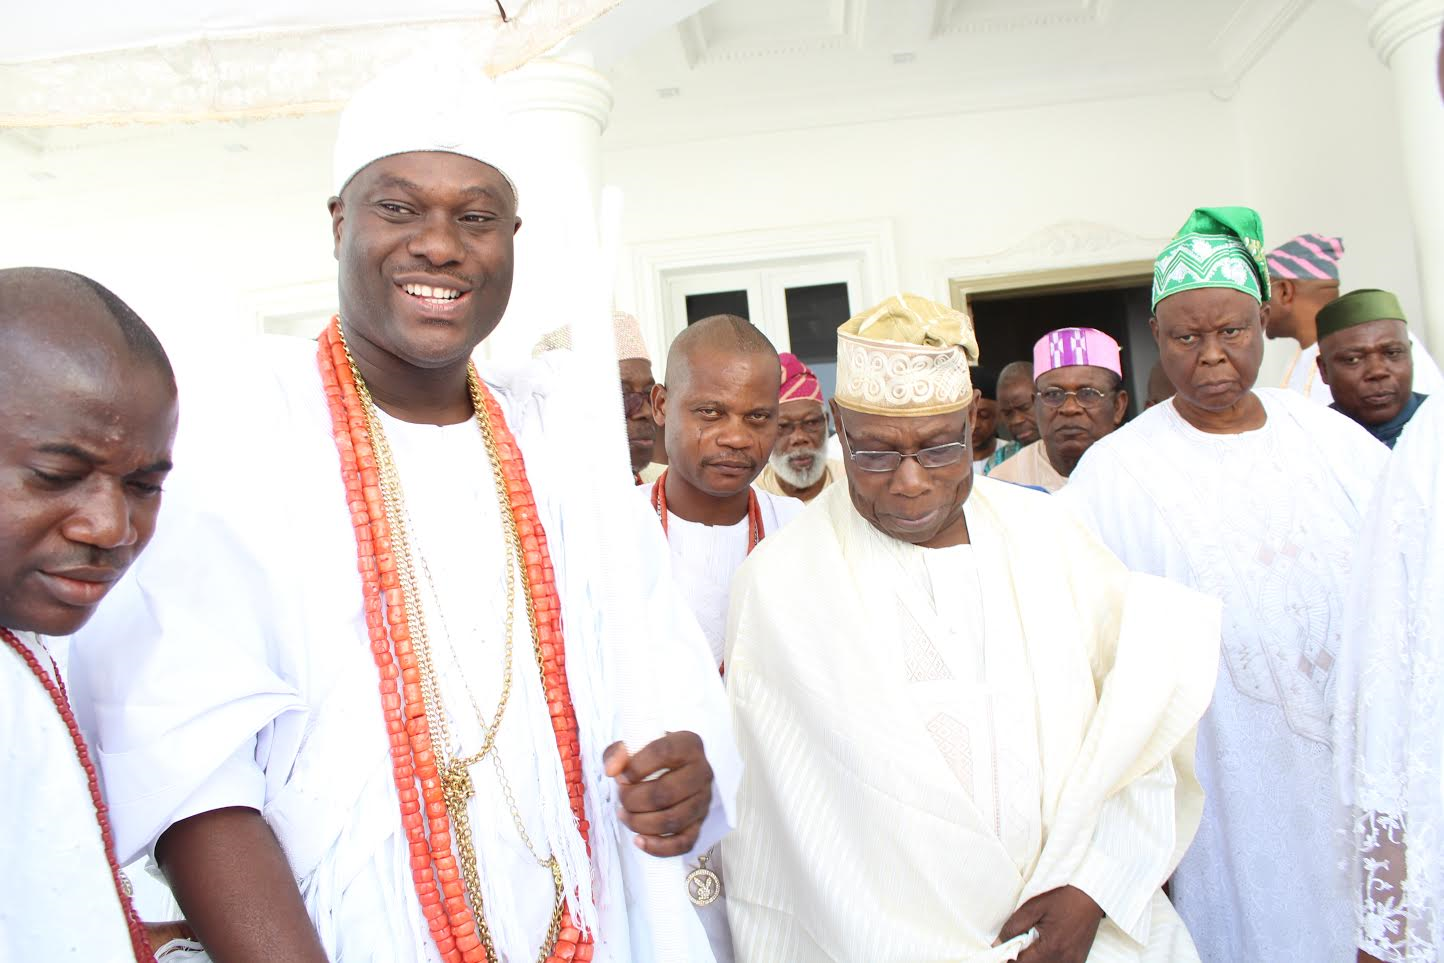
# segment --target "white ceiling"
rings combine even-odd
[[[616,146],[712,135],[718,130],[778,129],[856,122],[868,119],[1014,107],[1192,89],[1230,97],[1238,81],[1311,0],[956,0],[720,0],[654,36],[609,69],[618,97],[608,142]],[[1314,0],[1318,2],[1368,4],[1374,0]]]

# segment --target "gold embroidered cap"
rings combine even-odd
[[[978,349],[971,320],[966,313],[912,294],[898,294],[845,322],[838,331],[836,402],[845,408],[862,413],[901,416],[923,416],[950,413],[964,408],[973,400],[969,366],[978,362]]]

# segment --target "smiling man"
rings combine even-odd
[[[1202,798],[1192,777],[1191,730],[1207,704],[1217,653],[1217,604],[1162,580],[1133,575],[1051,498],[974,475],[972,453],[975,392],[968,374],[978,348],[967,316],[913,295],[899,295],[847,322],[838,333],[839,382],[832,409],[845,447],[847,484],[825,490],[812,508],[755,552],[736,577],[729,625],[728,686],[745,763],[736,831],[723,846],[736,957],[744,963],[940,963],[961,960],[1081,963],[1088,958],[1197,961],[1190,939],[1160,889],[1193,832]]]
[[[70,709],[55,660],[65,658],[57,641],[79,629],[147,545],[155,528],[177,423],[177,391],[170,364],[150,329],[117,296],[88,278],[62,271],[24,268],[0,271],[0,509],[0,744],[0,821],[8,828],[6,872],[0,886],[0,958],[11,960],[77,959],[152,963],[151,949],[124,888],[89,753]],[[125,659],[130,639],[114,634],[103,641]]]
[[[756,487],[766,492],[809,502],[843,475],[842,463],[827,459],[827,421],[820,384],[812,370],[792,353],[780,353],[782,379],[779,393],[778,436],[767,466],[757,480]]]
[[[1354,963],[1350,905],[1336,851],[1336,797],[1331,773],[1330,692],[1340,645],[1342,608],[1361,520],[1388,451],[1352,421],[1287,389],[1254,389],[1263,351],[1262,319],[1268,310],[1269,288],[1259,217],[1251,208],[1198,208],[1155,262],[1152,330],[1175,395],[1092,447],[1059,499],[1076,510],[1132,570],[1164,576],[1214,596],[1224,605],[1223,653],[1213,702],[1199,727],[1197,767],[1207,800],[1199,835],[1173,877],[1171,893],[1205,960],[1307,960],[1319,963]]]
[[[1318,364],[1321,379],[1330,387],[1333,397],[1332,408],[1350,417],[1391,448],[1427,396],[1412,389],[1414,372],[1411,343],[1402,309],[1393,293],[1375,289],[1360,289],[1327,304],[1318,314],[1319,351]]]
[[[642,862],[710,846],[721,834],[736,763],[714,661],[671,580],[661,538],[636,539],[646,520],[640,504],[575,468],[596,404],[569,351],[478,373],[469,360],[508,308],[519,219],[506,114],[493,86],[477,73],[411,62],[365,87],[341,115],[329,211],[339,272],[339,314],[314,341],[287,338],[225,348],[189,392],[165,527],[104,616],[77,641],[78,696],[92,706],[121,854],[153,850],[198,938],[216,961],[408,963],[556,959],[651,962],[655,912],[680,921],[687,959],[712,959],[681,884],[649,886]],[[625,608],[598,572],[616,514],[632,517],[622,534],[638,564],[627,574],[649,604]],[[641,691],[667,735],[628,754],[619,743],[626,693]],[[633,657],[612,661],[624,626]],[[102,644],[121,637],[133,646],[122,655]]]
[[[989,472],[991,477],[1056,492],[1063,487],[1086,451],[1098,440],[1116,429],[1122,422],[1129,398],[1122,386],[1121,352],[1117,343],[1105,333],[1091,328],[1063,328],[1044,335],[1034,346],[1035,407],[1042,438]]]

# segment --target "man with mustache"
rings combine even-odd
[[[1304,395],[1321,404],[1330,404],[1334,398],[1330,385],[1320,377],[1321,337],[1317,317],[1325,306],[1340,297],[1340,261],[1344,252],[1342,238],[1308,232],[1295,237],[1267,253],[1266,260],[1271,280],[1271,297],[1265,333],[1269,339],[1292,338],[1298,342],[1299,348],[1285,376],[1283,386]],[[1426,394],[1444,391],[1444,375],[1427,351],[1409,336],[1418,384]]]
[[[966,314],[916,296],[898,295],[848,321],[838,332],[838,384],[832,410],[846,454],[846,477],[744,564],[735,581],[729,627],[728,688],[745,763],[735,832],[722,846],[731,890],[728,905],[739,962],[802,963],[1082,963],[1085,959],[1197,962],[1189,937],[1160,888],[1195,829],[1201,797],[1192,775],[1192,729],[1208,702],[1218,645],[1218,604],[1160,579],[1132,575],[1052,497],[976,476],[972,456],[974,390],[968,372],[978,348]]]
[[[518,364],[472,365],[475,350],[498,326],[511,298],[519,217],[518,148],[499,90],[477,68],[434,57],[404,62],[361,89],[341,114],[334,156],[330,235],[338,266],[338,313],[315,340],[271,338],[219,350],[189,389],[166,525],[102,617],[76,640],[77,698],[93,710],[120,854],[152,851],[197,937],[213,960],[279,963],[459,963],[555,959],[653,963],[661,920],[688,959],[712,959],[679,877],[669,880],[656,860],[708,848],[723,832],[736,758],[714,661],[673,583],[661,538],[636,538],[647,519],[624,480],[578,471],[578,462],[622,469],[618,426],[600,425],[593,380],[569,351]],[[630,749],[621,740],[645,726],[668,734]],[[628,563],[619,580],[599,562],[617,556]]]
[[[651,392],[655,382],[650,358],[637,317],[623,312],[614,312],[612,320],[629,448],[629,459],[634,481],[638,485],[643,484],[642,472],[651,464],[657,431],[651,408]],[[570,349],[573,344],[570,325],[553,330],[542,337],[533,349],[533,358],[551,350]]]
[[[7,960],[85,959],[105,963],[152,963],[152,945],[129,900],[89,751],[68,702],[56,660],[64,662],[64,638],[79,629],[148,544],[155,528],[177,423],[177,388],[169,361],[149,327],[113,293],[88,278],[55,269],[0,269],[0,556],[0,744],[6,748],[0,779],[0,819],[7,828],[0,957]],[[130,638],[111,634],[103,642],[128,658]]]
[[[1263,317],[1269,309],[1270,290],[1259,215],[1246,207],[1198,208],[1155,261],[1152,330],[1175,395],[1092,447],[1061,496],[1133,570],[1164,576],[1212,595],[1224,604],[1223,654],[1212,704],[1199,727],[1196,767],[1207,798],[1199,834],[1173,877],[1171,894],[1205,960],[1307,960],[1319,963],[1354,963],[1350,902],[1337,856],[1337,799],[1331,762],[1331,693],[1340,646],[1343,604],[1362,518],[1389,452],[1351,420],[1286,389],[1254,389],[1263,352]]]
[[[768,463],[754,485],[763,491],[808,503],[842,475],[842,463],[827,458],[827,423],[819,381],[810,369],[793,354],[784,352],[779,355],[782,367],[778,420],[778,437]]]
[[[674,576],[711,647],[717,673],[724,671],[723,646],[731,584],[735,571],[763,539],[774,534],[801,510],[802,502],[755,489],[752,485],[776,445],[781,365],[778,354],[764,334],[744,318],[719,314],[692,323],[675,338],[669,350],[663,383],[653,393],[655,417],[665,436],[669,465],[657,481],[638,490],[669,543]],[[693,862],[693,880],[706,873],[709,884],[689,889],[718,963],[731,963],[733,956],[717,853],[712,851]]]
[[[1042,438],[990,471],[990,477],[1056,492],[1063,488],[1086,451],[1101,438],[1113,431],[1122,423],[1128,404],[1127,392],[1122,387],[1121,353],[1117,342],[1098,329],[1073,327],[1056,330],[1043,336],[1034,346],[1035,408]]]
[[[1360,289],[1327,304],[1318,314],[1319,374],[1334,396],[1331,408],[1352,418],[1392,450],[1402,431],[1428,396],[1413,390],[1414,368],[1411,342],[1401,306],[1393,293],[1375,289]]]

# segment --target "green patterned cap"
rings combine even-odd
[[[1348,328],[1378,320],[1397,320],[1407,322],[1397,297],[1390,292],[1378,289],[1358,289],[1330,302],[1320,309],[1317,316],[1317,335],[1319,339]]]
[[[1261,221],[1256,211],[1243,207],[1197,208],[1155,261],[1152,304],[1155,308],[1162,299],[1179,292],[1202,288],[1231,288],[1248,294],[1261,302],[1269,300],[1270,292]]]

